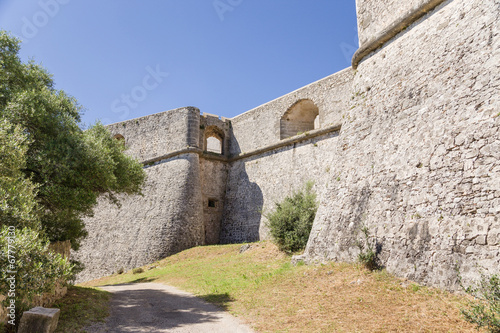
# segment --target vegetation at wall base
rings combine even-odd
[[[290,258],[269,241],[249,244],[250,248],[240,254],[241,244],[198,247],[184,251],[153,264],[144,266],[144,273],[134,275],[132,270],[120,275],[115,275],[82,284],[88,286],[141,282],[165,283],[193,293],[233,314],[259,332],[467,332],[477,332],[474,326],[463,319],[459,309],[466,303],[466,297],[427,287],[393,277],[384,270],[370,271],[358,264],[331,263],[320,265],[290,265]]]
[[[47,293],[53,292],[57,282],[62,281],[63,283],[71,277],[71,266],[66,259],[63,259],[60,254],[55,254],[48,250],[49,243],[45,238],[40,238],[38,233],[32,229],[26,228],[16,231],[15,238],[9,238],[8,234],[9,230],[4,226],[0,232],[0,249],[2,254],[0,257],[0,266],[2,269],[0,272],[0,290],[7,292],[1,294],[7,297],[2,303],[4,307],[8,306],[11,299],[15,299],[15,315],[16,325],[18,324],[23,312],[29,309],[34,297]],[[15,249],[15,269],[11,272],[9,269],[10,263],[7,255],[3,255],[10,250]],[[11,280],[14,287],[11,287]]]
[[[274,241],[278,246],[280,250],[289,253],[301,251],[305,249],[318,207],[316,198],[316,194],[312,192],[313,182],[307,182],[303,188],[295,193],[291,196],[287,196],[282,202],[276,204],[276,210],[266,216],[269,229]]]
[[[82,332],[82,328],[92,323],[101,322],[109,315],[109,303],[111,295],[107,292],[93,288],[86,288],[73,286],[68,288],[67,295],[52,306],[61,310],[61,311],[56,333],[65,333]]]
[[[144,272],[143,268],[139,267],[135,268],[132,270],[133,274],[139,274]]]
[[[496,275],[486,276],[484,272],[482,272],[480,281],[476,284],[463,289],[469,294],[473,296],[476,300],[468,302],[467,308],[463,308],[461,312],[467,321],[476,325],[478,329],[483,327],[492,333],[500,333],[500,276]]]
[[[358,245],[360,252],[358,255],[358,261],[365,267],[369,270],[376,270],[381,268],[377,254],[376,250],[370,242],[370,234],[369,230],[365,225],[360,229],[363,236],[363,240],[358,242]]]

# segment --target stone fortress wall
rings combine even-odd
[[[320,205],[306,251],[300,258],[307,261],[328,260],[356,261],[361,227],[367,227],[383,265],[392,273],[424,283],[451,289],[456,287],[458,267],[466,282],[478,277],[478,264],[489,272],[500,272],[500,97],[499,93],[500,59],[500,2],[496,0],[411,0],[403,4],[388,0],[357,0],[360,49],[353,60],[353,66],[231,119],[199,113],[196,108],[183,108],[111,125],[112,133],[124,138],[130,154],[144,162],[148,178],[143,197],[124,198],[121,210],[103,202],[93,218],[86,222],[89,236],[76,256],[88,266],[80,278],[84,280],[142,265],[195,245],[252,241],[268,238],[265,215],[279,201],[309,180],[314,181]]]
[[[78,251],[74,254],[74,258],[84,263],[87,268],[80,275],[79,280],[88,280],[113,273],[121,269],[128,269],[146,264],[187,248],[204,244],[204,233],[203,226],[199,224],[203,215],[201,191],[201,176],[199,168],[199,155],[186,149],[192,146],[197,147],[200,121],[199,112],[196,108],[185,108],[110,125],[109,129],[118,138],[122,138],[131,155],[145,162],[147,179],[142,196],[122,196],[120,208],[103,199],[93,217],[86,220],[86,226],[89,236]],[[171,156],[163,156],[170,152],[179,152]]]
[[[353,98],[345,112],[346,118],[334,154],[338,161],[332,171],[341,181],[331,183],[323,196],[304,257],[308,260],[355,260],[359,251],[355,243],[360,237],[360,226],[368,227],[378,248],[380,258],[389,272],[431,285],[452,289],[457,286],[456,266],[467,282],[477,277],[480,265],[488,272],[499,272],[500,264],[500,98],[499,94],[500,74],[500,2],[492,0],[477,1],[457,0],[445,2],[411,25],[359,64],[352,87]],[[365,7],[365,13],[370,12],[373,1],[361,2],[357,4]],[[362,33],[360,40],[368,40]]]
[[[417,8],[427,3],[434,2],[436,1],[422,0],[407,0],[403,1],[391,0],[379,0],[375,1],[371,0],[356,0],[356,8],[358,20],[358,28],[359,44],[363,45],[374,39],[378,35],[399,20]]]

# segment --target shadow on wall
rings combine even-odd
[[[221,232],[220,237],[221,243],[231,243],[257,241],[261,240],[260,238],[261,224],[263,219],[262,214],[262,210],[264,205],[263,192],[257,183],[250,181],[247,170],[247,166],[251,163],[253,168],[259,168],[259,173],[268,173],[268,178],[270,171],[265,169],[264,163],[256,167],[254,161],[268,157],[275,154],[281,154],[300,147],[309,145],[313,145],[321,141],[339,136],[339,132],[335,131],[297,143],[278,148],[256,155],[232,163],[229,173],[229,177],[228,184],[226,188],[226,202]],[[360,205],[353,203],[352,207],[361,211],[353,213],[360,222],[371,193],[368,188],[363,190],[359,199]],[[240,151],[237,141],[234,140],[230,143],[237,146],[230,147],[232,151]],[[261,175],[261,184],[265,182],[265,176]],[[283,186],[286,184],[278,184],[275,186]]]
[[[224,212],[220,235],[220,243],[235,243],[260,241],[260,236],[259,231],[262,217],[263,199],[263,194],[261,189],[257,183],[250,181],[248,174],[246,170],[245,162],[240,160],[233,163],[229,172],[226,190],[226,203],[224,206]],[[230,151],[241,151],[238,142],[232,139]],[[235,137],[230,128],[231,137]]]

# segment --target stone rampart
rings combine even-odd
[[[86,219],[86,228],[89,234],[79,250],[74,255],[75,259],[82,261],[87,268],[78,276],[80,282],[115,273],[122,268],[126,270],[146,264],[191,247],[204,244],[203,213],[201,203],[199,164],[199,156],[195,154],[184,154],[147,168],[147,180],[143,192],[144,196],[122,196],[120,208],[102,198],[94,217]]]
[[[342,120],[342,111],[348,107],[350,88],[354,74],[353,69],[346,69],[231,119],[232,131],[230,149],[232,158],[227,177],[226,196],[221,233],[221,243],[255,241],[268,238],[268,232],[265,215],[273,210],[276,203],[300,188],[309,180],[315,182],[315,189],[319,191],[325,186],[332,164],[336,162],[329,153],[335,147]],[[301,116],[312,120],[312,130],[301,135],[294,134],[298,139],[282,139],[282,119],[289,110],[300,101],[307,101],[308,105],[298,110],[296,117],[290,116],[290,122],[297,121],[301,122]],[[308,117],[308,112],[317,112],[318,118]],[[321,135],[308,138],[316,131],[320,131]]]
[[[481,266],[491,273],[498,273],[500,265],[500,97],[498,93],[500,80],[500,7],[498,1],[488,0],[480,1],[456,0],[447,2],[417,22],[360,64],[353,83],[351,105],[345,111],[345,120],[336,148],[330,152],[332,159],[343,162],[332,165],[332,174],[339,182],[330,181],[328,190],[324,192],[305,256],[309,260],[356,260],[359,250],[356,244],[362,237],[360,229],[363,225],[369,229],[383,265],[392,273],[428,284],[452,289],[457,286],[456,266],[466,282],[477,277]]]
[[[189,150],[170,157],[149,162],[160,156],[189,148],[193,150],[199,149],[200,115],[197,108],[184,108],[110,125],[110,131],[118,138],[124,138],[128,153],[145,163],[147,178],[143,191],[144,196],[122,196],[120,208],[102,198],[93,218],[86,219],[85,224],[89,235],[80,248],[73,256],[85,264],[86,268],[78,277],[79,281],[88,280],[146,264],[191,247],[205,244],[199,154]]]
[[[403,1],[393,0],[356,0],[356,7],[358,22],[358,34],[360,47],[362,46],[371,40],[373,40],[376,36],[412,11],[430,1],[431,0],[407,0]]]
[[[142,162],[150,160],[163,155],[190,147],[199,148],[199,116],[200,112],[197,108],[187,107],[159,113],[113,124],[108,126],[109,130],[118,138],[123,138],[127,147],[127,153]]]
[[[329,133],[269,151],[233,162],[229,168],[225,208],[221,236],[221,242],[225,243],[258,241],[268,238],[268,229],[266,225],[266,215],[275,209],[275,203],[282,201],[286,195],[289,195],[303,186],[308,181],[313,181],[315,185],[314,191],[321,191],[326,185],[332,164],[339,163],[329,153],[336,145],[338,138],[339,132],[334,130]]]

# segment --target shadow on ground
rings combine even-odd
[[[200,298],[204,299],[204,300],[213,304],[225,311],[227,311],[229,307],[229,304],[235,300],[227,293],[222,293],[224,294],[213,294],[201,295]]]
[[[174,329],[178,332],[183,332],[182,327],[187,332],[205,332],[209,331],[224,332],[250,332],[242,327],[237,320],[226,313],[223,309],[227,308],[228,303],[232,301],[228,294],[212,294],[204,296],[205,300],[210,300],[220,304],[220,308],[214,305],[206,303],[201,299],[172,287],[155,283],[146,283],[140,284],[131,283],[127,284],[99,287],[112,293],[111,308],[111,315],[104,324],[97,324],[92,327],[87,328],[87,332],[155,332]]]

